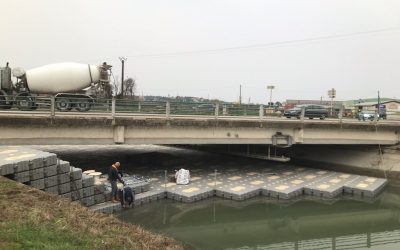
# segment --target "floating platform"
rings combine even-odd
[[[375,197],[381,192],[387,183],[386,179],[364,176],[318,169],[314,169],[280,164],[275,167],[262,167],[226,168],[215,171],[208,169],[191,169],[191,180],[189,184],[185,185],[178,185],[171,180],[172,173],[165,174],[163,170],[155,170],[149,171],[150,175],[149,191],[138,194],[135,198],[134,206],[140,205],[157,200],[166,198],[188,203],[197,201],[215,196],[223,198],[241,201],[257,196],[266,196],[266,198],[278,200],[289,203],[293,201],[304,200],[317,200],[325,203],[334,202],[344,195],[357,200],[361,200]],[[91,207],[97,211],[102,211],[107,210],[107,205],[104,204]],[[122,206],[110,203],[112,212],[120,210]]]

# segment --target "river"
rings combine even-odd
[[[400,249],[400,190],[395,187],[387,187],[384,192],[375,199],[358,199],[354,197],[346,196],[333,200],[311,199],[305,196],[296,200],[284,201],[259,197],[240,202],[218,198],[212,198],[188,204],[167,200],[162,200],[122,211],[115,216],[126,222],[140,225],[149,230],[173,237],[196,249]],[[223,167],[232,164],[241,165],[260,164],[259,160],[231,157],[176,148],[140,145],[138,146],[92,146],[88,147],[78,146],[41,146],[37,148],[57,153],[61,159],[67,160],[77,167],[105,171],[112,162],[121,161],[124,171],[131,173],[148,168],[173,169],[186,166]]]

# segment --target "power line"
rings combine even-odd
[[[245,49],[260,48],[275,47],[289,45],[295,45],[300,43],[315,42],[340,38],[349,38],[359,36],[374,34],[392,31],[400,30],[400,27],[394,27],[390,28],[381,29],[366,31],[333,35],[322,36],[310,38],[283,41],[267,43],[249,45],[229,47],[224,48],[201,50],[197,50],[177,52],[165,53],[152,54],[132,55],[126,57],[150,57],[169,56],[192,55],[196,54],[217,53],[226,52]]]

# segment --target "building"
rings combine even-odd
[[[367,99],[361,100],[363,99],[347,101],[345,102],[345,106],[351,108],[359,110],[375,110],[378,104],[378,100],[376,97],[375,99],[371,98],[372,99]],[[381,98],[379,102],[381,105],[385,105],[386,110],[390,112],[400,112],[400,100],[387,98]]]

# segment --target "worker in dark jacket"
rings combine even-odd
[[[119,201],[118,192],[117,182],[118,180],[122,183],[125,184],[118,172],[118,168],[120,167],[120,163],[118,162],[117,162],[113,164],[112,165],[109,170],[108,176],[109,176],[108,178],[110,182],[112,190],[112,202],[116,203],[117,202]]]
[[[131,187],[127,186],[126,185],[123,189],[119,189],[118,191],[118,195],[121,203],[121,206],[124,208],[130,207],[133,202],[135,198],[134,199],[135,194]]]

